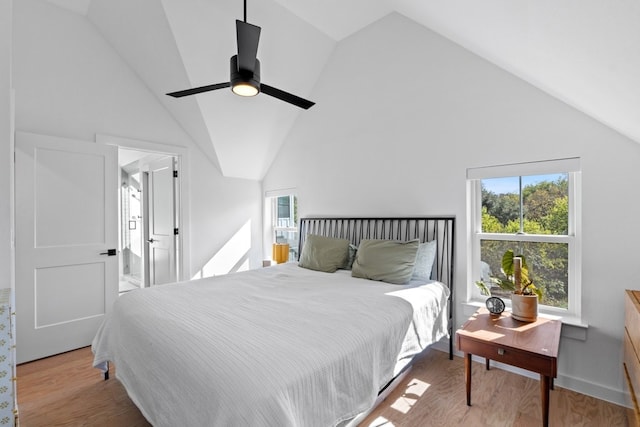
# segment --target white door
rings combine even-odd
[[[149,276],[149,284],[154,285],[173,282],[177,281],[176,256],[176,204],[174,168],[174,157],[166,157],[165,158],[149,163],[148,178],[148,228],[147,247]]]
[[[117,297],[118,290],[117,227],[118,168],[117,147],[34,134],[16,133],[15,195],[16,199],[16,328],[17,362],[21,363],[89,345],[105,315]]]

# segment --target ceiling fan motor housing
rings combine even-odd
[[[230,78],[231,88],[232,88],[239,84],[247,84],[255,88],[259,94],[260,91],[260,62],[256,57],[254,71],[244,70],[238,68],[238,59],[236,54],[230,58]]]

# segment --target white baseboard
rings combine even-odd
[[[627,399],[624,391],[615,389],[610,387],[585,381],[579,378],[563,375],[559,373],[558,378],[555,379],[554,384],[560,387],[615,404],[621,406],[627,407]],[[535,373],[491,360],[491,366],[524,376],[530,378],[539,379],[539,375]],[[430,347],[446,353],[449,353],[448,345],[448,341],[441,341]],[[482,363],[484,366],[485,359],[473,355],[473,360]],[[454,350],[454,356],[463,358],[464,354]]]
[[[564,375],[560,375],[556,381],[558,385],[564,388],[609,402],[621,406],[627,407],[627,398],[625,392],[622,390],[617,390],[610,387],[585,381],[579,378]]]

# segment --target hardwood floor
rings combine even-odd
[[[456,358],[449,362],[447,354],[434,350],[426,353],[425,357],[417,363],[404,381],[361,425],[367,427],[488,426],[514,426],[521,427],[541,425],[539,381],[494,368],[487,372],[482,364],[474,364],[472,383],[472,407],[466,407],[463,358]],[[103,380],[99,372],[91,367],[92,355],[89,347],[18,366],[18,395],[20,427],[58,426],[115,426],[140,427],[149,425],[130,399],[117,379]],[[557,387],[551,393],[550,426],[626,426],[625,408]]]
[[[472,384],[471,407],[466,406],[466,393],[464,377],[464,360],[457,357],[450,361],[447,354],[434,350],[428,352],[414,367],[403,382],[389,396],[362,424],[367,427],[460,426],[489,426],[540,427],[542,423],[540,389],[539,381],[492,367],[488,372],[483,363],[474,363],[472,373]],[[550,407],[549,426],[576,427],[626,426],[626,408],[556,386],[550,393]]]
[[[134,427],[151,426],[129,398],[121,383],[114,378],[113,372],[110,380],[104,381],[101,372],[91,367],[93,356],[90,347],[20,365],[17,369],[17,392],[20,427],[63,426]]]

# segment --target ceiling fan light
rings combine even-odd
[[[256,96],[259,92],[258,88],[257,88],[248,82],[242,82],[236,84],[232,87],[232,91],[237,95],[245,97],[249,97]]]
[[[257,95],[260,91],[260,64],[259,60],[255,59],[255,66],[253,71],[241,70],[238,67],[238,59],[236,54],[230,59],[230,82],[232,91],[239,96],[250,97]]]

